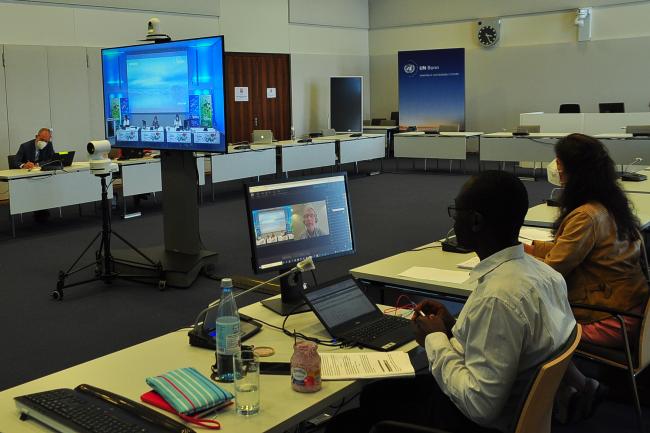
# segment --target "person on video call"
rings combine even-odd
[[[306,231],[301,235],[300,239],[306,239],[318,237],[324,234],[317,226],[318,221],[318,217],[313,207],[306,207],[303,212],[303,223],[305,227]]]
[[[158,129],[159,127],[159,122],[157,116],[154,116],[152,123],[152,128],[154,129]]]
[[[122,126],[123,128],[127,128],[130,127],[130,121],[127,115],[124,115],[122,122]]]
[[[46,128],[41,128],[33,139],[21,144],[15,156],[14,164],[14,168],[18,168],[31,169],[38,166],[42,163],[52,160],[54,156],[54,150],[52,142],[51,143],[52,135],[50,129]]]
[[[174,122],[174,126],[175,128],[179,128],[183,125],[182,124],[179,114],[176,114],[176,116]]]

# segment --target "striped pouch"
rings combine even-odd
[[[195,369],[190,367],[173,370],[161,375],[147,378],[146,383],[169,403],[179,414],[190,415],[221,405],[225,402],[231,400],[234,396],[214,383]]]

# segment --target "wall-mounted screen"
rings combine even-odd
[[[210,37],[154,44],[102,49],[102,60],[104,100],[104,114],[107,130],[110,122],[114,124],[114,134],[106,137],[114,147],[213,152],[226,152],[226,134],[223,55],[224,51],[223,36]]]
[[[362,132],[363,128],[363,78],[360,76],[350,76],[346,77],[330,77],[330,127],[338,132]]]

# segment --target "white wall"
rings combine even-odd
[[[397,63],[397,51],[459,47],[466,48],[466,98],[467,130],[492,131],[517,126],[519,112],[536,111],[557,112],[560,103],[581,103],[583,111],[597,111],[599,102],[626,102],[626,111],[648,111],[650,96],[648,81],[650,74],[650,57],[645,54],[650,50],[650,31],[645,18],[650,16],[650,2],[594,8],[593,41],[578,43],[574,11],[562,11],[522,16],[504,17],[502,25],[502,39],[497,47],[490,49],[480,48],[475,40],[476,21],[469,21],[375,29],[371,29],[369,38],[371,85],[371,117],[385,117],[398,108]]]

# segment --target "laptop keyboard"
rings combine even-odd
[[[410,326],[410,320],[402,317],[385,315],[380,319],[355,329],[346,335],[347,338],[357,341],[372,341],[379,337],[387,334],[394,330],[407,326]]]

